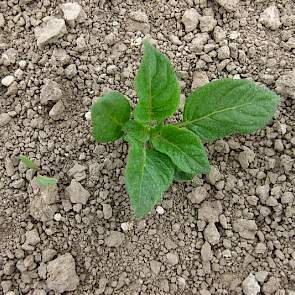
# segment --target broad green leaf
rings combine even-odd
[[[265,126],[270,121],[274,114],[278,105],[280,98],[275,93],[248,80],[243,80],[223,79],[207,84],[191,94],[186,100],[184,112],[184,122],[179,126],[184,126],[190,129],[204,141],[211,141],[225,137],[236,133],[247,134]]]
[[[130,143],[139,142],[144,143],[148,141],[149,139],[149,129],[140,123],[132,120],[133,121],[129,121],[124,125],[123,130],[126,134],[124,137],[124,139]]]
[[[116,140],[120,138],[123,134],[122,128],[124,124],[128,121],[130,117],[131,109],[130,105],[128,101],[123,95],[118,92],[113,91],[99,98],[97,102],[95,102],[91,109],[91,113],[93,129],[93,135],[96,141],[103,143]]]
[[[54,178],[50,178],[45,176],[39,175],[36,177],[36,181],[38,185],[43,186],[52,185],[57,184],[58,180]]]
[[[139,103],[135,109],[135,120],[143,122],[150,122],[153,120],[162,121],[173,114],[177,109],[180,97],[180,89],[178,81],[172,65],[169,60],[149,43],[145,41],[144,46],[144,55],[136,77],[136,88],[139,99]]]
[[[130,197],[132,207],[135,213],[135,218],[145,217],[161,199],[163,194],[169,187],[173,180],[174,169],[173,164],[170,159],[166,156],[153,149],[145,150],[144,145],[134,144],[130,146],[125,174],[126,187]]]
[[[32,160],[30,159],[25,155],[20,155],[20,157],[19,157],[22,162],[27,168],[32,169],[36,171],[39,171],[40,169],[38,165]]]
[[[196,173],[194,174],[186,173],[182,171],[176,167],[175,166],[174,176],[174,180],[178,182],[182,182],[191,181],[194,177],[196,174]]]
[[[203,173],[208,173],[210,170],[210,165],[208,161],[205,149],[200,139],[192,132],[184,128],[179,128],[175,126],[171,125],[169,126],[165,126],[160,129],[160,131],[152,135],[152,143],[155,149],[168,156],[169,156],[173,163],[182,171],[190,174]]]

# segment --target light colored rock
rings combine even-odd
[[[3,127],[8,124],[11,120],[11,118],[8,113],[1,113],[0,116],[0,127]]]
[[[153,259],[150,263],[150,265],[152,272],[156,275],[158,275],[160,273],[161,265],[162,265],[161,262],[154,260]]]
[[[221,27],[217,26],[216,26],[213,33],[214,39],[216,43],[219,43],[225,39],[226,39],[226,33]]]
[[[250,163],[252,163],[253,162],[255,158],[255,154],[252,150],[248,149],[244,151],[239,153],[238,160],[242,168],[245,169],[249,168]]]
[[[17,63],[16,62],[16,61],[18,54],[17,50],[13,48],[9,48],[2,54],[1,59],[2,63],[6,66]]]
[[[204,237],[206,241],[212,245],[216,245],[219,241],[220,239],[220,235],[214,223],[212,222],[207,225],[204,231]]]
[[[280,287],[280,280],[277,278],[273,276],[271,277],[270,277],[268,281],[263,285],[262,290],[263,294],[267,295],[271,295],[276,293],[276,292]]]
[[[187,9],[184,13],[182,19],[182,23],[184,24],[185,30],[186,32],[190,32],[194,30],[197,26],[199,22],[200,15],[197,11],[196,9],[192,8],[191,9]]]
[[[53,17],[48,17],[44,19],[44,22],[41,27],[39,27],[35,28],[34,32],[37,39],[37,45],[41,47],[42,46],[46,44],[49,44],[57,42],[57,40],[63,36],[67,31],[64,19],[61,19]]]
[[[81,36],[77,38],[76,42],[77,46],[76,48],[78,52],[82,52],[87,48],[87,44],[85,39],[83,35],[81,35]]]
[[[79,182],[74,179],[73,178],[70,184],[65,190],[65,194],[69,199],[70,197],[71,202],[75,204],[76,203],[80,203],[84,205],[86,204],[90,196],[90,194]]]
[[[149,21],[148,20],[148,16],[143,12],[139,10],[140,11],[131,11],[129,15],[129,19],[127,22],[127,28],[126,26],[127,31],[134,32],[140,31],[145,34],[149,33],[150,29]]]
[[[70,26],[74,27],[76,22],[79,23],[83,22],[86,18],[86,14],[82,8],[81,5],[75,2],[66,3],[61,5],[61,9],[63,13],[64,18]]]
[[[268,271],[258,271],[255,275],[256,280],[260,283],[263,284],[265,281],[268,275]]]
[[[203,262],[210,262],[213,258],[213,253],[211,247],[211,245],[207,242],[205,242],[202,247],[201,250],[201,258]]]
[[[131,19],[138,22],[148,23],[148,17],[146,13],[142,11],[138,10],[139,11],[131,11],[129,15],[130,19]]]
[[[156,207],[156,211],[159,215],[163,215],[165,212],[164,208],[162,206],[158,206]]]
[[[250,273],[247,278],[243,281],[242,286],[243,291],[245,295],[257,295],[260,291],[260,287],[257,281],[256,282],[255,276],[251,273]]]
[[[49,117],[53,119],[53,120],[57,120],[61,119],[62,116],[65,110],[65,107],[62,101],[60,99],[51,109],[49,112]]]
[[[42,253],[42,262],[46,263],[47,262],[51,260],[56,256],[57,252],[56,250],[49,248],[47,248],[43,250]]]
[[[36,183],[35,177],[32,182],[32,186],[34,187],[35,191],[34,195],[30,197],[30,215],[35,219],[43,222],[47,221],[52,220],[54,215],[57,211],[58,208],[56,203],[59,201],[59,198],[57,185],[39,186]]]
[[[41,89],[40,96],[40,100],[41,104],[47,105],[50,102],[56,102],[61,99],[62,95],[62,92],[59,86],[59,84],[54,81],[49,79],[45,79],[45,82]]]
[[[201,54],[203,50],[204,46],[207,42],[209,39],[209,34],[207,33],[200,33],[196,34],[194,39],[192,40],[191,45],[191,51],[197,54]]]
[[[197,188],[192,191],[192,192],[188,194],[188,198],[191,202],[193,204],[201,204],[207,197],[208,199],[208,193],[206,188],[204,187],[197,187]]]
[[[241,219],[237,219],[239,220],[234,221],[232,225],[234,231],[239,233],[240,236],[246,239],[255,239],[255,236],[258,229],[256,224],[254,220]]]
[[[219,216],[222,212],[222,206],[220,201],[212,201],[214,202],[208,201],[206,201],[202,203],[200,208],[198,210],[198,219],[203,220],[209,223],[215,223],[219,221]]]
[[[111,205],[107,204],[102,204],[103,208],[103,211],[104,219],[108,220],[109,219],[112,217],[112,209]]]
[[[263,243],[258,243],[255,248],[255,253],[258,254],[263,254],[265,253],[267,249],[265,244]]]
[[[275,4],[273,4],[264,10],[264,12],[260,15],[259,22],[265,26],[266,27],[272,30],[277,30],[281,25],[280,17],[280,13],[278,9]]]
[[[205,84],[209,83],[209,80],[206,72],[204,71],[195,71],[193,75],[193,79],[191,89],[194,90],[200,88],[200,87],[205,85]]]
[[[178,254],[170,252],[166,254],[166,259],[168,263],[168,264],[173,266],[177,264],[178,264],[179,260],[179,258]]]
[[[0,13],[0,27],[4,27],[5,21],[4,17],[2,13]]]
[[[66,51],[65,49],[61,48],[57,48],[53,50],[52,58],[57,65],[60,66],[64,66],[68,64],[69,64],[71,59],[69,55]]]
[[[276,92],[286,97],[289,97],[295,100],[295,69],[293,69],[293,70],[286,73],[279,78],[276,82]]]
[[[47,282],[46,280],[47,288],[50,290],[61,293],[68,291],[75,291],[79,284],[79,278],[76,273],[75,265],[75,261],[70,253],[66,253],[49,262],[47,268]]]
[[[7,75],[9,76],[5,76],[1,81],[1,84],[4,86],[8,87],[15,81],[15,77],[11,75]]]
[[[221,47],[220,47],[217,52],[218,52],[218,59],[221,60],[227,59],[230,58],[230,50],[228,46],[226,45]]]
[[[40,237],[38,232],[37,229],[32,229],[34,230],[27,231],[25,234],[26,238],[25,243],[29,245],[33,246],[37,245],[40,241]]]
[[[239,0],[216,0],[217,3],[227,11],[229,12],[236,11],[239,4]]]
[[[211,16],[203,16],[199,18],[200,24],[199,26],[202,33],[206,32],[210,32],[214,30],[215,26],[217,25],[217,21],[215,20],[213,16],[209,15]]]
[[[109,235],[105,240],[105,243],[107,247],[119,247],[123,242],[125,238],[124,234],[120,232],[116,231],[111,231]]]
[[[284,204],[292,204],[294,201],[294,196],[292,192],[285,192],[281,198],[281,203]]]
[[[71,79],[76,76],[77,72],[77,68],[75,64],[72,64],[68,65],[65,69],[65,76],[69,79]]]
[[[121,229],[125,232],[132,230],[134,225],[132,221],[128,222],[125,222],[121,224]]]

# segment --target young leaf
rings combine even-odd
[[[174,176],[174,180],[178,182],[182,182],[191,181],[194,177],[197,174],[192,174],[186,173],[180,170],[176,167],[175,166]]]
[[[184,112],[184,122],[179,126],[184,126],[190,129],[204,141],[212,141],[218,139],[237,133],[245,134],[250,133],[266,125],[272,118],[279,102],[279,98],[275,93],[248,80],[243,80],[223,79],[207,84],[191,94],[186,101]]]
[[[99,98],[97,102],[95,102],[91,109],[91,113],[93,128],[93,135],[96,141],[104,143],[105,142],[114,141],[120,138],[123,134],[122,128],[124,124],[128,121],[130,117],[131,109],[130,105],[128,101],[123,95],[118,92],[113,91]]]
[[[125,174],[125,179],[126,187],[130,197],[132,207],[135,213],[135,217],[138,218],[143,217],[149,213],[155,205],[157,203],[161,200],[163,194],[168,188],[173,180],[174,168],[170,159],[166,156],[153,149],[146,150],[144,146],[145,145],[133,144],[129,151],[127,164]]]
[[[20,155],[20,157],[19,157],[23,164],[28,168],[33,170],[38,171],[40,170],[39,166],[37,164],[36,165],[34,161],[30,159],[25,155]]]
[[[182,171],[190,174],[203,173],[208,173],[210,170],[210,165],[208,161],[205,149],[200,139],[192,132],[184,128],[179,128],[175,126],[172,125],[168,126],[163,126],[158,133],[152,135],[152,143],[155,149],[168,156],[169,156],[173,163]]]
[[[123,130],[126,134],[124,137],[125,140],[130,143],[139,142],[144,143],[148,141],[149,139],[149,129],[140,123],[132,120],[133,121],[129,121],[124,125]]]
[[[39,175],[36,177],[36,181],[38,185],[43,186],[52,185],[57,184],[58,180],[54,178],[50,178],[45,176]]]
[[[173,114],[177,109],[179,103],[180,93],[180,89],[178,81],[172,65],[168,59],[151,45],[146,41],[144,44],[144,56],[136,77],[136,88],[139,98],[139,102],[135,110],[135,120],[143,122],[150,122],[153,120],[162,121]]]

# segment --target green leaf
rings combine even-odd
[[[25,155],[20,155],[20,157],[19,157],[23,164],[28,168],[33,170],[38,171],[40,170],[39,166],[37,164],[36,165],[34,161],[30,159]]]
[[[130,146],[125,174],[125,179],[126,187],[130,197],[132,207],[135,213],[135,218],[141,218],[148,214],[161,199],[163,194],[168,188],[173,180],[174,168],[170,159],[166,156],[153,149],[145,150],[144,145],[134,144]]]
[[[169,126],[163,126],[158,133],[152,135],[152,143],[155,149],[169,156],[173,163],[182,171],[190,174],[203,173],[208,173],[210,170],[210,165],[208,161],[205,149],[200,139],[192,132],[184,128],[179,128],[175,126],[171,125]]]
[[[126,134],[124,137],[124,139],[130,143],[139,142],[144,143],[148,141],[149,139],[149,129],[140,123],[132,120],[133,121],[129,121],[124,125],[123,130]]]
[[[231,135],[235,133],[247,134],[265,126],[270,121],[274,114],[280,99],[275,93],[248,80],[242,80],[225,79],[214,81],[200,88],[189,96],[186,100],[184,112],[184,122],[180,125],[187,127],[200,137],[204,141],[211,141]]]
[[[97,102],[95,102],[91,109],[91,113],[93,128],[93,135],[96,141],[104,143],[105,142],[114,141],[120,138],[123,134],[122,128],[125,123],[129,120],[131,112],[131,108],[129,103],[127,99],[123,95],[118,92],[113,91],[99,98]]]
[[[194,177],[196,174],[197,173],[192,174],[188,173],[186,173],[182,171],[176,167],[175,166],[174,176],[174,180],[178,182],[182,182],[191,181]]]
[[[178,81],[172,65],[168,59],[151,45],[147,41],[144,44],[144,56],[136,77],[136,88],[139,98],[139,102],[135,110],[135,120],[149,123],[153,120],[162,121],[173,114],[177,109],[180,97],[180,89]]]
[[[57,184],[58,180],[54,178],[50,178],[45,176],[39,175],[36,177],[36,181],[38,185],[43,186],[52,185]]]

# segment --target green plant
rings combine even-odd
[[[54,178],[50,178],[41,174],[42,172],[42,171],[39,166],[25,155],[20,155],[20,157],[19,157],[23,164],[28,168],[33,170],[38,173],[37,174],[36,180],[37,184],[41,186],[45,186],[50,185],[57,184],[58,180]]]
[[[94,139],[102,143],[116,140],[122,137],[128,142],[130,146],[125,173],[125,179],[126,185],[136,217],[142,217],[149,213],[156,203],[160,201],[163,193],[168,189],[173,180],[191,180],[195,174],[204,174],[210,172],[210,167],[205,150],[202,142],[210,142],[236,133],[245,134],[252,132],[266,125],[275,113],[280,98],[275,93],[248,80],[223,79],[212,82],[191,93],[186,100],[183,115],[183,121],[173,125],[165,125],[165,119],[170,117],[177,110],[180,96],[180,89],[175,72],[169,60],[150,44],[145,41],[144,46],[144,56],[136,76],[135,83],[139,101],[133,112],[129,102],[120,92],[111,92],[101,97],[93,105],[91,109]]]

